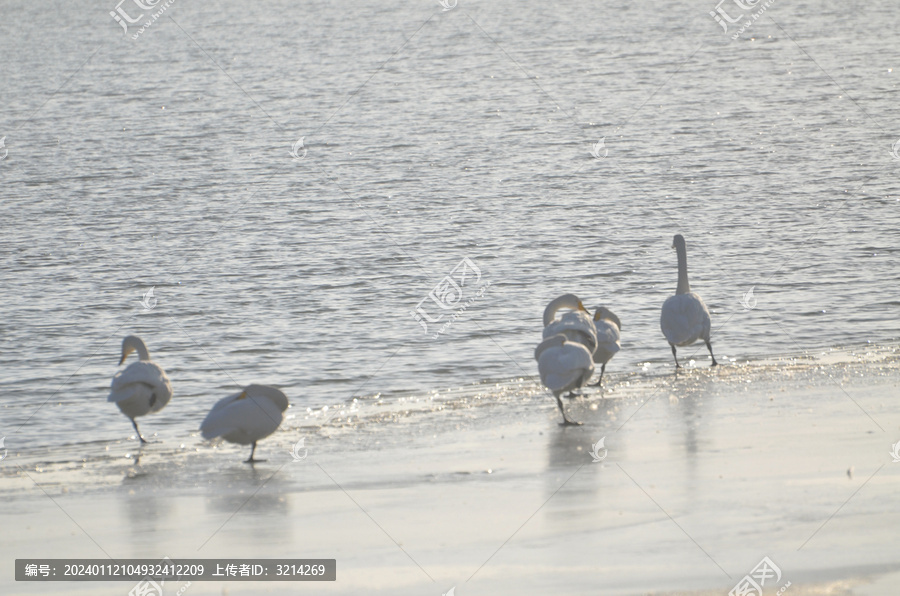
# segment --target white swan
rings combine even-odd
[[[542,383],[552,391],[564,420],[563,425],[581,424],[569,420],[564,410],[560,396],[562,392],[583,386],[590,378],[594,372],[594,368],[590,352],[580,343],[568,340],[564,334],[558,334],[550,337],[541,342],[535,350],[534,356],[538,363],[538,369]]]
[[[597,339],[597,348],[593,354],[593,362],[601,364],[601,371],[599,380],[593,386],[601,386],[603,376],[607,362],[620,350],[620,334],[621,324],[619,318],[606,307],[598,306],[595,310],[593,321],[595,327]]]
[[[586,347],[592,355],[598,345],[595,327],[589,313],[579,298],[573,294],[565,294],[550,302],[545,309],[543,315],[543,322],[544,326],[543,337],[545,339],[557,334],[564,334],[568,340],[580,343]],[[556,313],[563,308],[568,308],[572,311],[565,313],[557,320]]]
[[[709,311],[699,295],[690,291],[688,279],[685,239],[679,234],[674,236],[673,247],[677,251],[678,263],[678,283],[675,295],[668,298],[662,306],[660,322],[661,330],[670,344],[677,368],[681,367],[677,361],[676,346],[687,346],[700,339],[704,340],[712,358],[712,366],[716,366],[717,362],[714,356],[710,340],[711,321]]]
[[[221,437],[227,441],[243,445],[252,444],[251,454],[246,463],[266,460],[254,460],[254,455],[257,441],[272,434],[283,421],[283,412],[290,406],[284,393],[273,387],[253,384],[246,387],[240,392],[219,400],[210,411],[200,426],[202,436],[206,439]]]
[[[597,347],[597,340],[596,329],[589,313],[579,298],[573,294],[565,294],[555,299],[548,304],[543,314],[544,329],[542,337],[546,339],[558,334],[564,335],[569,341],[580,343],[593,355]],[[556,313],[565,307],[572,310],[563,314],[560,318],[556,320]],[[578,397],[571,390],[566,397]]]
[[[139,362],[134,362],[113,377],[108,402],[114,402],[131,421],[142,444],[148,443],[140,433],[135,418],[150,413],[158,412],[168,403],[172,396],[172,390],[168,377],[162,368],[151,360],[145,344],[139,337],[131,335],[123,339],[120,366],[131,352],[138,351]]]

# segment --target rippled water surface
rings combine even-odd
[[[195,431],[206,409],[235,386],[255,382],[281,386],[300,412],[360,397],[407,394],[536,375],[532,354],[546,302],[567,291],[610,308],[622,319],[622,350],[607,368],[610,375],[667,369],[672,358],[658,327],[659,307],[677,284],[673,233],[687,237],[691,284],[713,311],[713,344],[723,365],[778,354],[897,341],[899,300],[900,164],[890,153],[897,136],[900,51],[888,38],[900,29],[900,13],[893,2],[778,2],[735,42],[707,15],[715,3],[463,2],[446,12],[436,2],[176,3],[135,41],[108,16],[115,3],[4,3],[0,31],[0,132],[8,154],[0,163],[0,281],[4,290],[0,308],[0,433],[19,448],[123,439],[133,431],[106,398],[124,334],[138,334],[170,376],[176,397],[163,412],[144,421],[146,432],[177,439]],[[437,339],[410,312],[464,257],[476,264],[482,277],[463,291],[469,308]],[[757,308],[746,311],[740,301],[752,287]],[[705,348],[681,351],[706,366]],[[146,310],[140,300],[151,287],[158,303]]]

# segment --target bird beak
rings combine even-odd
[[[239,395],[237,399],[239,400],[241,399],[245,399],[247,396],[246,391],[242,391],[240,395]]]
[[[126,359],[127,355],[125,354],[123,354],[118,364],[119,365],[123,364],[123,363]]]
[[[584,312],[589,312],[584,306],[582,302],[580,301],[579,300],[578,306],[579,310],[586,311]]]

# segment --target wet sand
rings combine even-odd
[[[13,451],[0,465],[2,594],[127,594],[134,583],[26,583],[13,581],[13,559],[31,557],[127,558],[304,557],[337,559],[336,583],[194,582],[183,594],[444,594],[453,586],[456,594],[725,594],[765,556],[777,564],[783,577],[764,586],[768,596],[790,582],[783,594],[895,595],[900,581],[900,514],[895,505],[900,483],[900,463],[892,462],[891,445],[900,441],[900,349],[882,348],[865,351],[824,351],[816,356],[750,363],[732,362],[710,370],[704,358],[676,378],[662,369],[609,375],[607,388],[568,402],[571,416],[585,425],[562,428],[553,399],[529,379],[475,386],[424,396],[364,399],[331,413],[294,413],[278,433],[260,445],[257,455],[269,460],[252,467],[241,463],[248,450],[227,444],[213,448],[196,437],[163,438],[134,457],[134,440],[74,446],[72,452]],[[291,448],[302,436],[307,459],[293,461]],[[605,436],[601,461],[593,462],[591,446]],[[170,582],[166,595],[186,586]]]

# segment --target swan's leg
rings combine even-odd
[[[252,447],[250,457],[243,463],[248,463],[252,464],[257,462],[266,461],[264,460],[258,460],[253,458],[255,451],[256,445],[256,441],[252,442]]]
[[[674,344],[670,344],[673,355],[675,359],[676,369],[681,367],[677,359],[676,348]]]
[[[711,366],[717,366],[717,362],[714,356],[710,340],[706,340],[706,345],[712,358],[712,362]]]
[[[581,423],[570,420],[566,415],[562,402],[559,397],[559,395],[555,395],[556,400],[559,408],[565,422],[559,424],[563,426],[574,425],[581,425]]]
[[[603,363],[601,367],[601,371],[600,376],[598,382],[590,386],[602,386],[602,378],[605,371],[605,369],[606,363]]]
[[[138,426],[135,419],[131,417],[132,424],[142,445],[149,443],[142,436],[138,428]]]

